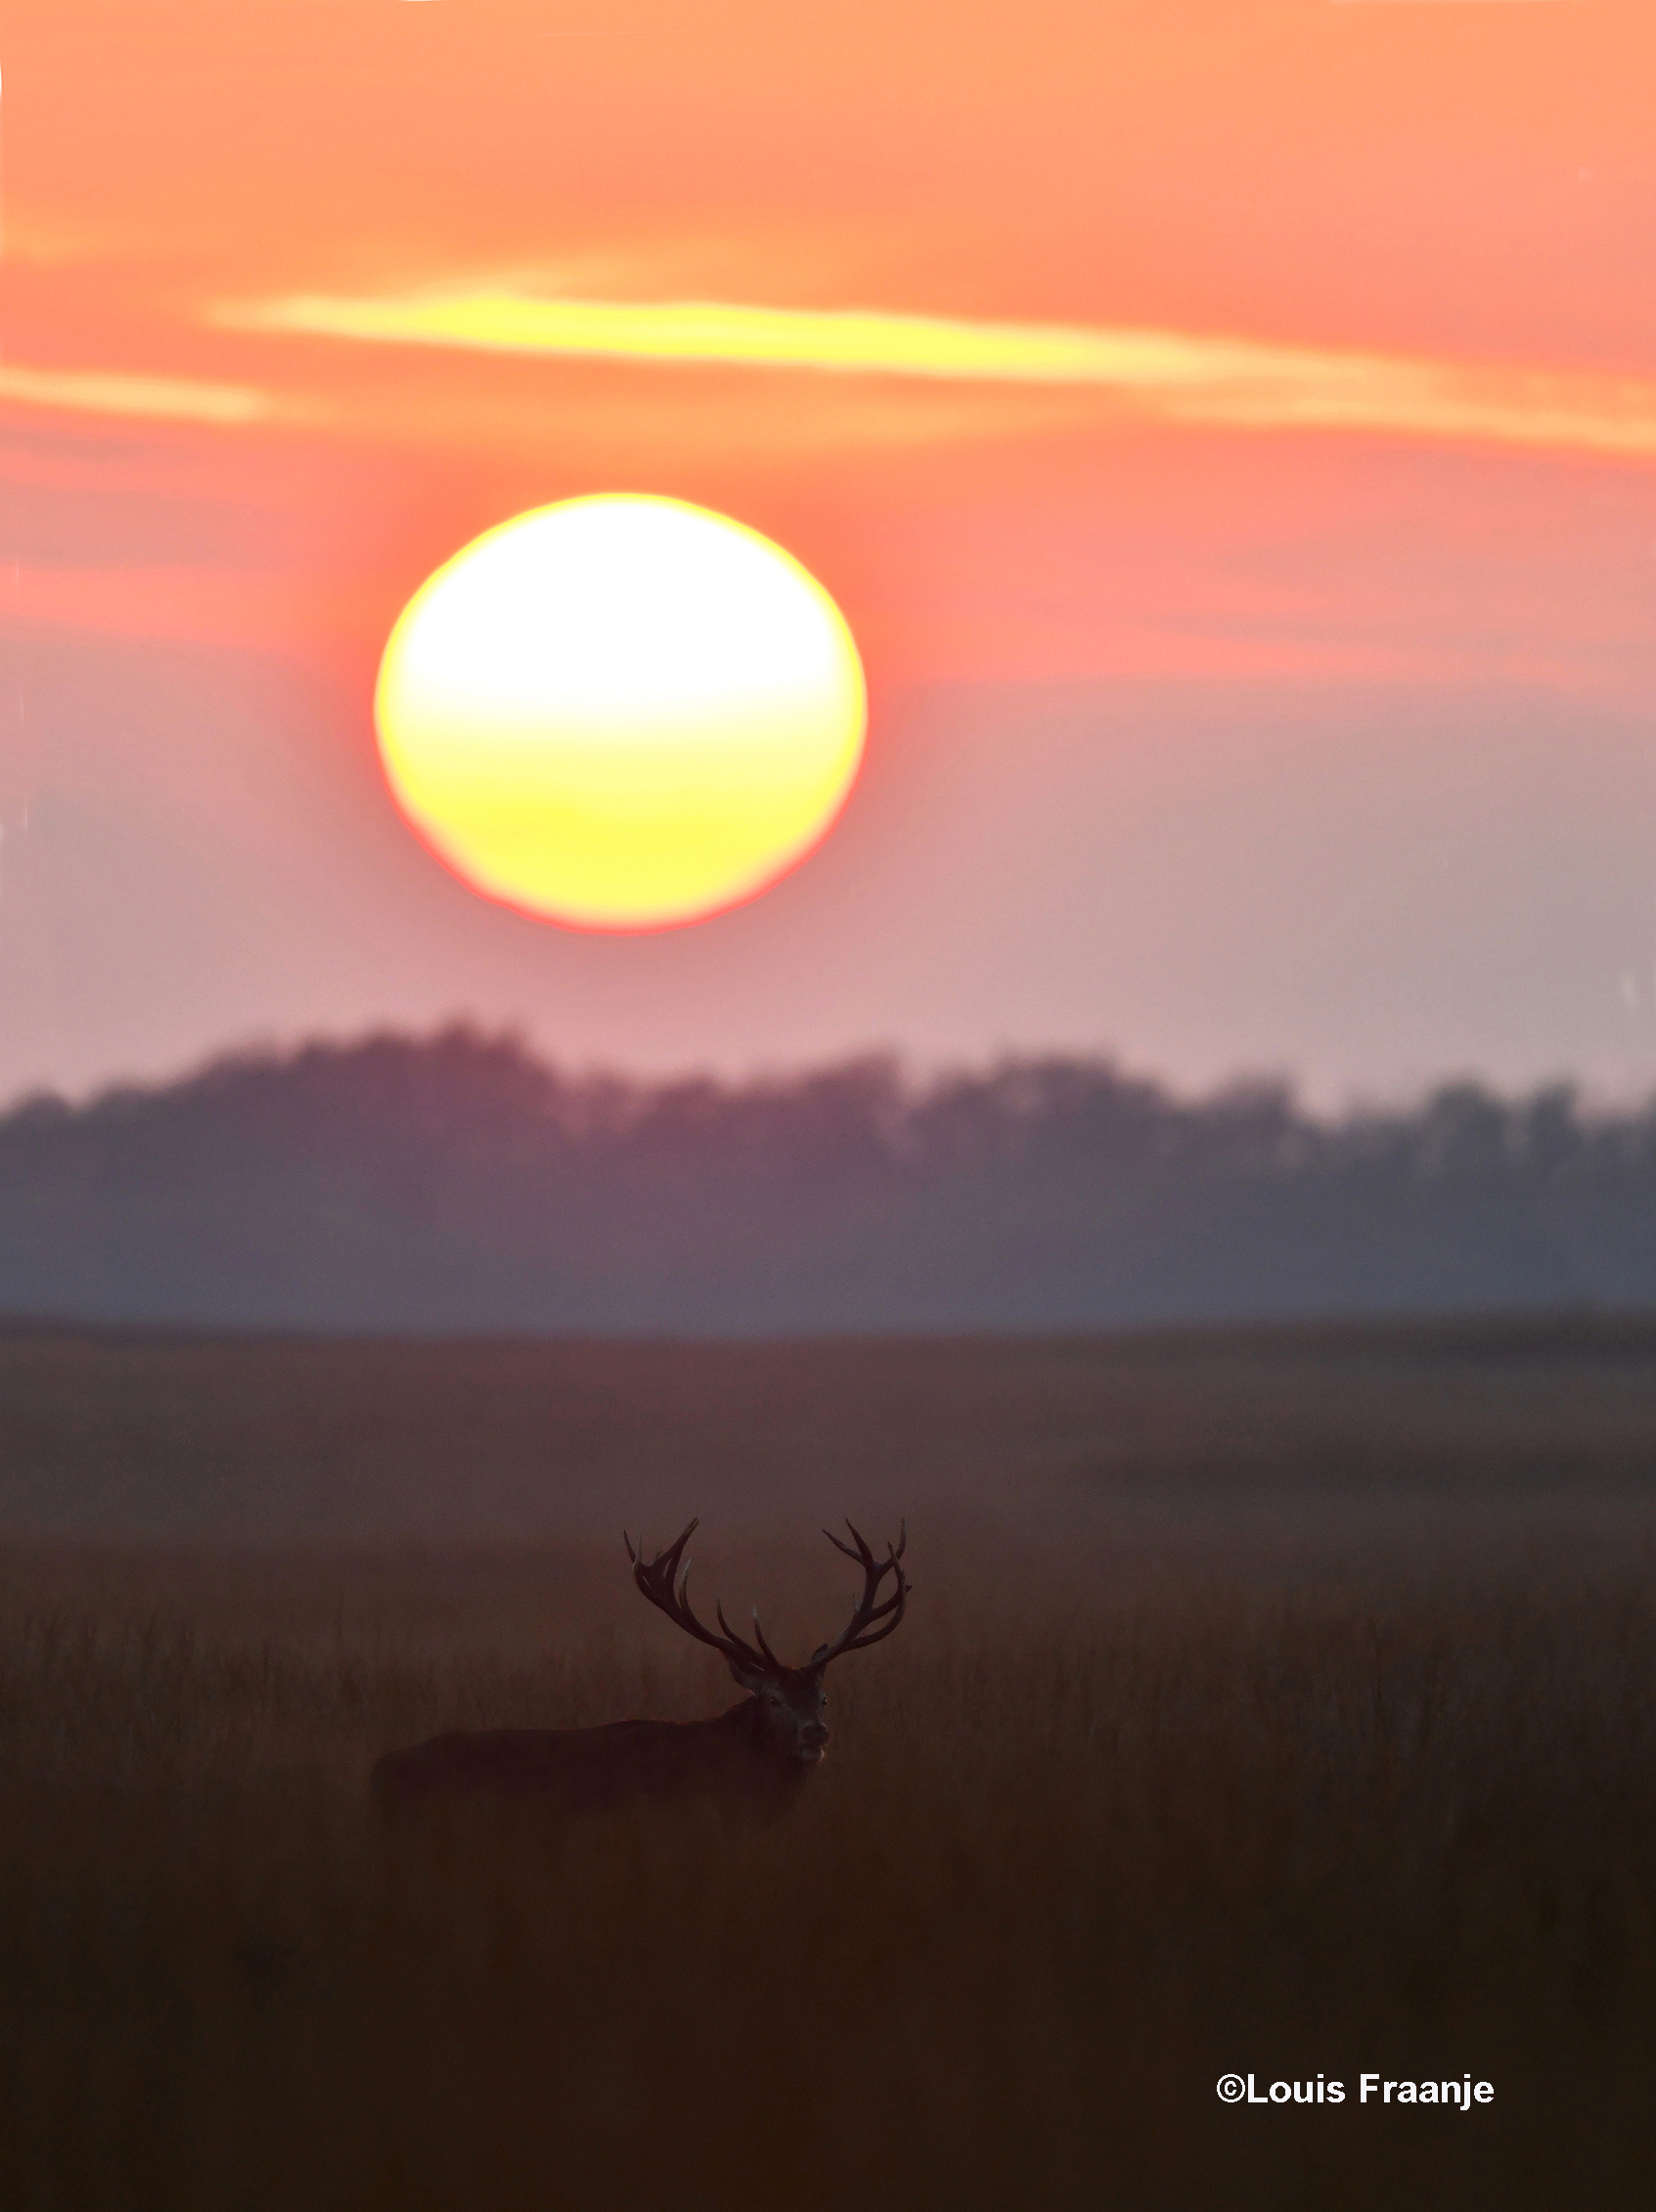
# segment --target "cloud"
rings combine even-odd
[[[859,310],[797,309],[710,300],[628,301],[545,296],[523,291],[479,286],[375,297],[308,294],[212,307],[207,318],[221,327],[546,358],[621,360],[1034,386],[1090,387],[1164,421],[1270,429],[1320,429],[1633,456],[1656,454],[1656,381],[1509,366],[1482,366],[1147,330],[1017,323]]]
[[[251,386],[98,371],[73,371],[0,364],[0,398],[29,406],[111,415],[232,426],[266,420],[287,410],[270,394]]]

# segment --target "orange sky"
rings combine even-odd
[[[789,15],[741,0],[15,0],[0,26],[4,143],[0,249],[0,488],[14,570],[0,564],[0,614],[21,683],[0,754],[0,1090],[165,1065],[240,1036],[470,1010],[523,1020],[555,1048],[661,1064],[898,1042],[925,1055],[1013,1043],[1106,1043],[1196,1081],[1241,1060],[1299,1067],[1324,1089],[1470,1063],[1515,1079],[1558,1064],[1655,1076],[1656,1018],[1629,1001],[1656,958],[1656,906],[1624,832],[1640,807],[1656,652],[1655,16],[1599,0],[1086,0],[989,9],[893,0]],[[841,883],[826,850],[789,893],[620,964],[459,909],[376,810],[365,702],[382,637],[414,585],[469,536],[527,505],[609,487],[661,492],[726,510],[790,547],[839,599],[867,655],[873,707],[868,790],[837,836],[860,868]],[[1344,905],[1381,734],[1440,729],[1441,775],[1403,740],[1398,953]],[[1472,856],[1510,944],[1411,1004],[1404,971],[1460,910],[1444,790],[1501,832]],[[1227,874],[1221,801],[1238,777],[1292,847],[1348,853],[1248,900],[1246,855]],[[233,960],[168,979],[183,930],[144,872],[162,826]],[[380,950],[340,976],[279,891],[324,855],[341,929]],[[1130,820],[1167,858],[1122,911],[1095,904]],[[129,856],[117,866],[45,850],[54,806]],[[899,984],[836,946],[932,946]],[[1525,774],[1476,799],[1489,749],[1510,724]],[[1023,822],[981,931],[996,821]],[[97,665],[145,735],[120,739],[85,671]],[[1029,733],[1058,695],[1082,733],[1055,745]],[[1274,726],[1321,736],[1316,759],[1255,735]],[[122,966],[153,922],[156,956],[136,981]],[[244,748],[207,768],[211,717]],[[934,914],[945,883],[962,886],[953,936]],[[1592,867],[1601,831],[1626,879]],[[1545,839],[1567,818],[1568,867]]]

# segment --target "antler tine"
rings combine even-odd
[[[644,1540],[642,1532],[639,1546],[636,1552],[627,1532],[623,1529],[623,1539],[629,1557],[640,1571],[655,1574],[670,1557],[673,1564],[672,1574],[676,1575],[679,1560],[686,1543],[698,1525],[698,1517],[694,1517],[674,1544],[647,1564],[643,1557]]]
[[[752,1609],[754,1636],[761,1651],[770,1664],[780,1668],[782,1663],[771,1649],[764,1636],[757,1606]]]
[[[846,1545],[827,1529],[822,1532],[847,1557],[857,1558],[867,1569],[873,1564],[872,1550],[848,1518],[846,1525],[855,1542],[856,1549]],[[900,1521],[900,1536],[895,1548],[888,1547],[888,1559],[900,1559],[906,1550],[906,1517]]]
[[[856,1547],[855,1551],[828,1531],[823,1531],[841,1553],[858,1560],[864,1569],[865,1586],[847,1629],[835,1643],[819,1648],[812,1664],[822,1667],[847,1650],[863,1648],[891,1634],[902,1620],[911,1586],[900,1562],[906,1544],[906,1521],[901,1522],[897,1546],[888,1546],[885,1561],[877,1561],[869,1544],[847,1518],[846,1525]],[[896,1575],[893,1594],[878,1603],[874,1602],[881,1582],[888,1573]]]
[[[624,1531],[624,1540],[633,1564],[633,1577],[639,1592],[687,1633],[723,1653],[726,1658],[758,1669],[779,1665],[766,1646],[758,1651],[731,1630],[720,1605],[715,1608],[723,1636],[710,1632],[696,1617],[688,1600],[689,1562],[683,1560],[684,1548],[699,1521],[694,1518],[673,1544],[649,1561],[643,1557],[643,1538],[636,1553]]]
[[[731,1628],[723,1612],[722,1603],[716,1603],[716,1615],[725,1636],[746,1661],[757,1667],[779,1664],[768,1651],[757,1650]]]
[[[873,1563],[873,1555],[863,1537],[847,1519],[846,1524],[858,1547],[858,1555],[867,1568]],[[886,1566],[890,1565],[900,1558],[906,1547],[906,1519],[900,1521],[900,1535],[898,1543],[894,1548],[888,1544]]]

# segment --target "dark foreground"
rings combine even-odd
[[[1269,1493],[1213,1474],[1272,1432],[1259,1366],[1250,1427],[1216,1426],[1164,1512],[1076,1479],[1097,1442],[1050,1414],[1053,1467],[1011,1466],[998,1516],[979,1453],[967,1515],[925,1505],[909,1517],[916,1598],[901,1634],[835,1670],[830,1755],[789,1824],[755,1836],[640,1823],[588,1830],[572,1843],[487,1828],[387,1841],[366,1800],[373,1757],[442,1729],[708,1715],[730,1701],[729,1678],[631,1592],[619,1539],[264,1549],[18,1544],[0,1557],[0,2197],[30,2212],[506,2212],[643,2206],[1175,2211],[1646,2205],[1656,2122],[1656,1517],[1642,1474],[1650,1349],[1618,1353],[1571,1446],[1546,1391],[1556,1480],[1502,1494],[1494,1399],[1404,1375],[1395,1343],[1381,1363],[1421,1444],[1405,1482],[1348,1478],[1337,1377],[1320,1401],[1276,1379],[1276,1430],[1300,1474]],[[805,1650],[845,1614],[848,1574],[805,1516],[798,1540],[708,1527],[695,1587],[764,1615],[784,1653]],[[1359,2102],[1363,2072],[1399,2080],[1490,2080],[1495,2100],[1470,2112]],[[1346,2084],[1342,2104],[1225,2107],[1214,2085],[1226,2073]],[[1204,1403],[1186,1366],[1140,1424],[1140,1437],[1199,1435]],[[62,1402],[57,1449],[90,1435],[121,1466],[110,1399]],[[1520,1427],[1530,1366],[1515,1354],[1489,1387]],[[765,1416],[782,1466],[792,1445],[785,1395]],[[187,1440],[191,1402],[145,1384]],[[1422,1470],[1463,1464],[1483,1476],[1433,1485]],[[888,1483],[872,1527],[905,1502]]]
[[[713,1711],[719,1684],[622,1609],[566,1637],[527,1597],[534,1561],[352,1562],[355,1614],[340,1622],[326,1562],[201,1563],[196,1629],[185,1568],[157,1566],[165,1613],[143,1602],[144,1566],[11,1557],[0,1669],[0,2115],[8,2202],[23,2206],[511,2212],[527,2205],[1101,2207],[1643,2204],[1656,2139],[1656,1606],[1646,1560],[1347,1577],[1287,1588],[1167,1568],[1136,1608],[1119,1586],[1082,1601],[1073,1558],[1020,1561],[1007,1610],[977,1628],[965,1603],[995,1563],[960,1555],[931,1579],[932,1622],[844,1665],[832,1753],[789,1827],[759,1836],[611,1827],[559,1853],[534,1834],[472,1833],[390,1850],[369,1817],[363,1779],[374,1751],[448,1724],[590,1721],[634,1709]],[[1360,2075],[1491,2079],[1496,2100],[1471,2114],[1358,2104]],[[1344,2106],[1225,2109],[1214,2083],[1227,2071],[1346,2082]],[[614,1562],[563,1555],[539,1561],[548,1593],[615,1587]]]

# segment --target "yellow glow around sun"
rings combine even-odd
[[[854,782],[864,747],[867,693],[848,625],[823,588],[781,547],[732,519],[671,498],[605,494],[540,508],[487,531],[434,573],[404,609],[384,652],[375,701],[380,753],[396,799],[425,839],[471,887],[523,912],[577,927],[635,931],[690,922],[755,895],[805,856],[830,826]]]

